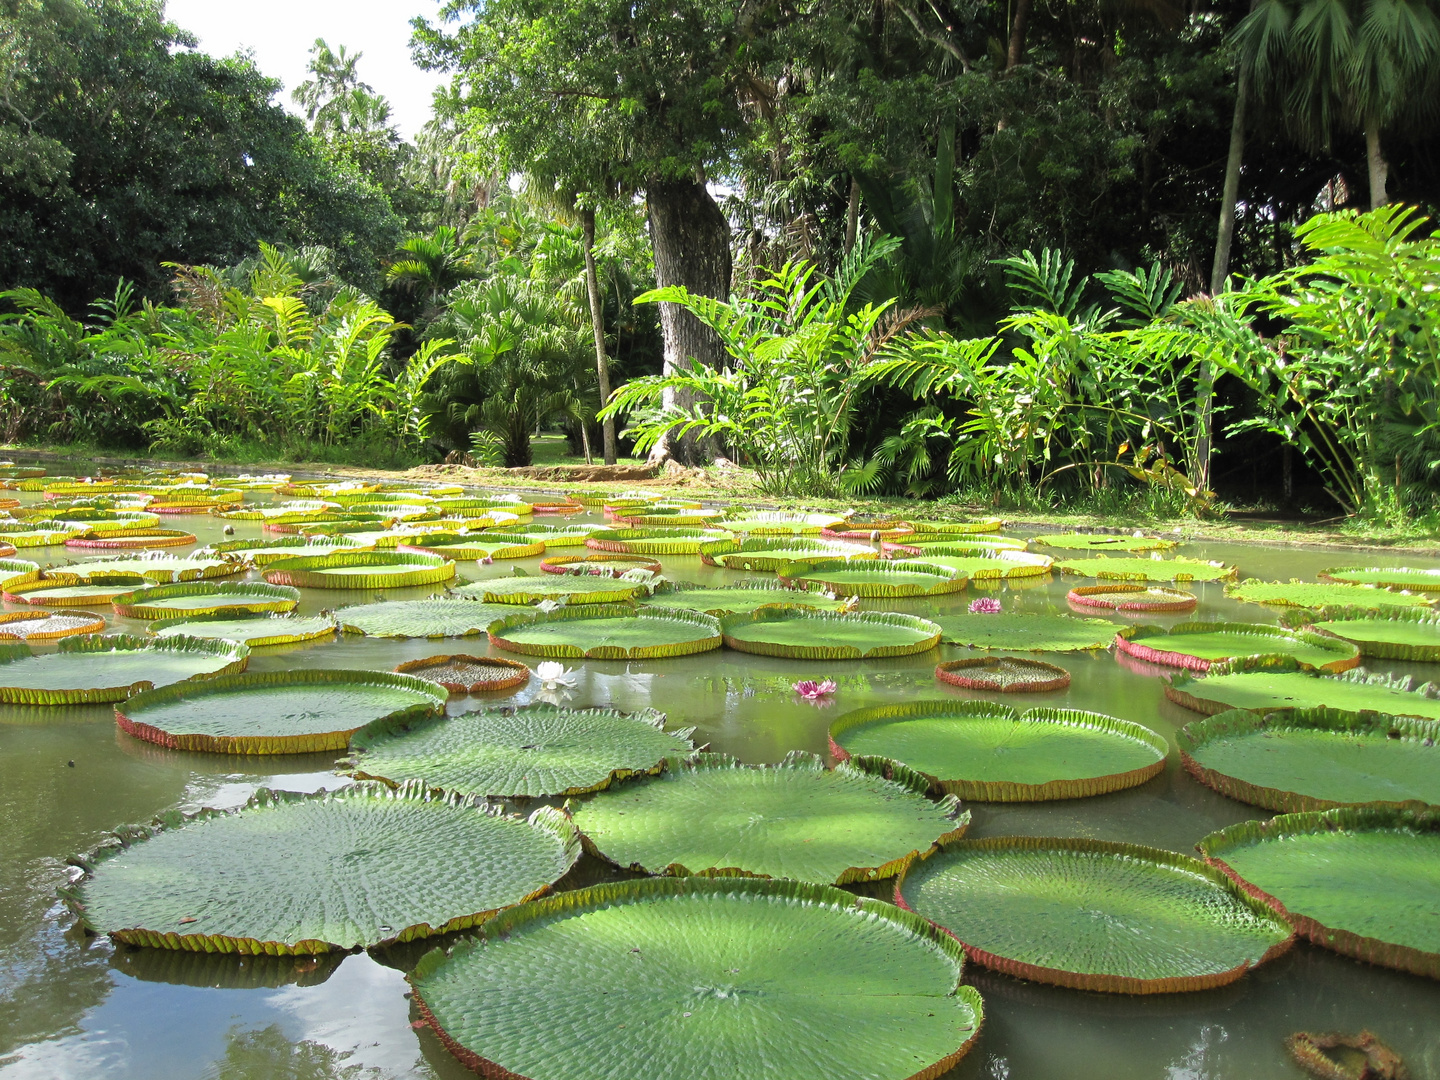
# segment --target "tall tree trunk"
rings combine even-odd
[[[1372,211],[1388,204],[1387,185],[1389,165],[1383,154],[1378,123],[1373,121],[1366,126],[1366,145],[1371,207]]]
[[[729,295],[732,266],[730,225],[702,182],[655,180],[647,184],[647,211],[658,287],[681,286],[693,293],[723,300]],[[719,337],[678,304],[662,303],[660,307],[664,370],[668,374],[688,365],[691,359],[715,368],[722,365],[726,357]],[[670,456],[691,464],[709,455],[691,436],[681,440],[662,439],[651,451],[650,461],[655,464]],[[666,391],[665,407],[688,408],[694,403],[687,394]]]
[[[607,403],[611,392],[608,358],[605,341],[602,307],[594,249],[595,237],[595,210],[591,207],[581,207],[580,214],[582,227],[586,283],[595,348],[598,386],[602,406]],[[603,420],[603,452],[605,465],[613,465],[617,463],[616,432],[613,416]],[[590,459],[587,434],[586,458],[588,463]]]
[[[846,215],[846,226],[844,244],[844,252],[847,256],[852,250],[857,239],[861,192],[858,180],[852,176]]]
[[[1032,7],[1032,0],[1016,0],[1009,41],[1005,71],[1008,71],[1019,65],[1023,57],[1025,45],[1028,20]]]

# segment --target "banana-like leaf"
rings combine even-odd
[[[343,632],[379,637],[410,638],[466,637],[485,633],[488,626],[497,620],[514,614],[513,607],[485,604],[479,601],[449,597],[414,601],[393,601],[343,607],[335,612]]]
[[[634,611],[626,605],[599,605],[571,605],[547,614],[514,614],[492,623],[488,630],[491,644],[511,652],[555,658],[628,659],[663,659],[717,650],[721,644],[720,621],[710,615],[689,611]]]
[[[203,639],[221,639],[240,642],[255,648],[311,641],[333,636],[339,630],[334,616],[329,614],[307,617],[268,614],[238,615],[229,611],[210,615],[186,615],[152,621],[146,628],[149,633],[157,637],[185,636]]]
[[[1179,613],[1193,611],[1199,600],[1195,594],[1172,588],[1134,584],[1108,584],[1093,586],[1082,586],[1071,589],[1067,595],[1067,603],[1083,610],[1100,610],[1122,612],[1161,613]]]
[[[875,560],[880,556],[875,549],[851,542],[797,537],[793,538],[727,540],[703,542],[700,546],[701,561],[709,565],[749,571],[778,571],[782,566],[799,561],[818,559]]]
[[[1120,628],[1114,643],[1119,651],[1143,661],[1203,673],[1208,672],[1215,663],[1258,655],[1281,654],[1293,657],[1303,669],[1312,668],[1332,673],[1345,671],[1358,666],[1360,653],[1357,646],[1308,630],[1291,630],[1263,624],[1208,622],[1187,622],[1168,627],[1137,625]]]
[[[631,600],[647,592],[646,584],[612,578],[587,575],[537,575],[532,576],[488,579],[453,589],[452,596],[483,601],[488,604],[529,605],[548,600],[580,605],[619,603]]]
[[[943,662],[936,667],[935,676],[938,681],[964,688],[1000,692],[1048,692],[1062,690],[1070,685],[1071,675],[1063,668],[1037,660],[1025,658],[983,656]]]
[[[184,681],[207,679],[244,671],[249,659],[249,647],[229,641],[205,641],[189,638],[151,639],[122,635],[84,635],[60,639],[57,652],[35,654],[24,644],[0,645],[0,702],[48,706],[120,701],[137,692]]]
[[[1336,584],[1293,581],[1286,583],[1248,579],[1239,584],[1225,587],[1225,594],[1233,599],[1271,606],[1317,608],[1329,606],[1346,606],[1377,610],[1386,607],[1424,606],[1433,602],[1434,597],[1423,594],[1406,594],[1364,585]]]
[[[573,866],[581,851],[575,829],[561,812],[544,806],[524,820],[513,819],[477,800],[440,795],[415,784],[392,790],[379,784],[359,784],[336,791],[305,795],[260,789],[242,809],[225,812],[206,810],[188,818],[172,812],[151,825],[120,830],[111,843],[80,861],[87,875],[61,894],[87,928],[127,944],[203,952],[254,954],[316,954],[413,940],[477,926],[504,908],[542,895]]]
[[[1381,587],[1391,589],[1405,589],[1431,593],[1440,592],[1440,569],[1424,569],[1408,567],[1388,568],[1345,567],[1322,570],[1317,576],[1323,581],[1345,584],[1355,584]]]
[[[30,642],[50,641],[72,636],[102,633],[106,627],[105,617],[94,612],[74,610],[53,612],[47,611],[22,610],[18,611],[0,612],[0,640],[9,639]]]
[[[297,588],[253,582],[199,582],[151,586],[115,596],[112,601],[115,612],[122,616],[141,619],[172,619],[179,615],[189,616],[285,613],[295,609],[301,597]]]
[[[728,539],[727,534],[718,530],[667,528],[621,528],[595,531],[585,542],[586,547],[600,551],[647,555],[698,554],[702,544]]]
[[[747,653],[810,660],[864,659],[911,655],[932,650],[940,640],[940,628],[936,623],[914,616],[895,613],[840,613],[820,611],[812,607],[792,604],[764,606],[749,612],[726,616],[720,622],[726,646]]]
[[[945,641],[970,647],[1014,651],[1074,651],[1107,648],[1120,626],[1104,620],[1078,618],[1062,614],[1035,614],[1020,612],[1001,612],[992,614],[972,613],[936,617]]]
[[[410,674],[442,686],[452,695],[508,692],[528,684],[532,673],[527,666],[519,662],[499,657],[480,657],[462,654],[444,654],[401,663],[394,670],[398,673]]]
[[[1166,698],[1207,716],[1237,708],[1264,713],[1287,709],[1326,708],[1349,713],[1378,712],[1393,715],[1440,719],[1440,688],[1429,682],[1418,687],[1412,677],[1398,678],[1380,674],[1366,674],[1362,668],[1339,675],[1326,675],[1304,668],[1292,658],[1281,655],[1268,655],[1215,664],[1202,680],[1183,673],[1163,679]]]
[[[435,555],[379,551],[349,552],[342,551],[326,556],[302,557],[276,560],[262,573],[266,581],[273,584],[300,587],[339,589],[378,589],[423,586],[449,580],[455,576],[455,563]]]
[[[1231,580],[1237,576],[1237,568],[1218,562],[1180,557],[1165,558],[1111,557],[1074,558],[1061,552],[1056,558],[1056,568],[1062,572],[1096,578],[1101,580],[1175,582]]]
[[[1115,551],[1133,553],[1173,550],[1177,545],[1176,541],[1158,537],[1100,534],[1072,532],[1055,534],[1043,534],[1032,538],[1031,543],[1037,546],[1061,549],[1106,552]]]
[[[781,584],[791,588],[814,589],[840,596],[855,596],[865,598],[893,598],[944,595],[963,591],[968,583],[967,574],[921,560],[892,561],[872,560],[861,561],[818,559],[786,564],[776,571]]]

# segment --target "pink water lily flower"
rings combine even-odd
[[[830,704],[826,699],[836,691],[837,685],[833,680],[827,679],[822,681],[810,680],[803,680],[794,684],[793,689],[798,696],[808,702]]]
[[[1002,604],[998,599],[990,597],[982,597],[971,602],[969,609],[970,613],[983,614],[997,614],[1002,612]]]

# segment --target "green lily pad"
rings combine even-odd
[[[517,534],[506,536],[440,533],[418,535],[398,545],[396,550],[437,555],[456,561],[475,561],[485,559],[514,560],[543,555],[547,549],[546,542],[540,538]]]
[[[226,613],[232,615],[246,613],[282,613],[294,610],[301,597],[296,588],[253,582],[205,582],[201,581],[147,587],[113,597],[112,603],[117,614],[138,619],[169,619],[181,614],[196,616]]]
[[[1007,706],[980,701],[937,700],[901,703],[857,710],[837,718],[828,732],[832,754],[841,761],[854,756],[887,758],[902,762],[926,778],[935,789],[967,799],[1010,802],[1089,797],[1146,783],[1163,769],[1169,747],[1164,738],[1143,725],[1100,714],[1067,709],[1039,708],[1022,713]]]
[[[1180,557],[1164,558],[1133,558],[1100,556],[1091,558],[1075,558],[1062,553],[1056,557],[1056,568],[1065,573],[1108,580],[1170,582],[1233,580],[1237,573],[1235,567],[1216,562]]]
[[[236,674],[193,685],[170,686],[137,694],[115,708],[118,726],[129,735],[173,749],[236,754],[309,753],[344,749],[353,731],[377,720],[411,721],[443,711],[448,695],[431,682],[413,676],[386,672],[305,668],[290,671]]]
[[[818,589],[840,596],[877,597],[892,598],[941,595],[963,591],[968,583],[966,574],[948,568],[917,560],[902,561],[878,560],[859,561],[821,559],[790,564],[780,568],[778,574],[782,583],[808,589]]]
[[[414,638],[466,637],[485,633],[488,626],[498,619],[514,614],[513,607],[486,604],[477,600],[453,598],[433,598],[416,601],[393,601],[343,607],[335,612],[343,632],[379,637]]]
[[[682,528],[622,528],[597,530],[586,539],[586,546],[596,550],[627,554],[665,555],[682,554],[698,554],[701,544],[727,539],[726,533],[712,529]]]
[[[959,945],[915,915],[834,888],[792,881],[694,878],[619,881],[532,903],[502,914],[446,956],[437,950],[423,958],[410,977],[419,1014],[466,1066],[489,1075],[565,1079],[707,1076],[802,1080],[839,1076],[891,1080],[940,1076],[960,1060],[979,1033],[984,1011],[978,992],[960,984],[964,957]]]
[[[1225,587],[1226,595],[1233,599],[1272,606],[1318,608],[1329,606],[1350,606],[1376,610],[1389,606],[1422,606],[1430,603],[1433,598],[1423,595],[1409,595],[1367,586],[1292,581],[1288,583],[1260,581],[1256,579],[1248,579],[1239,584]]]
[[[991,517],[938,522],[914,521],[910,523],[917,533],[923,534],[958,535],[987,534],[999,532],[1005,525],[1003,519]]]
[[[1342,808],[1327,811],[1282,815],[1265,822],[1250,821],[1207,835],[1197,846],[1210,862],[1235,877],[1288,917],[1299,933],[1318,945],[1372,963],[1440,979],[1440,918],[1434,899],[1440,895],[1440,812],[1411,813],[1388,808]]]
[[[906,537],[882,543],[882,550],[891,551],[924,552],[939,549],[955,555],[980,555],[999,550],[1026,551],[1029,543],[1026,539],[989,534],[961,534],[928,532],[917,532]]]
[[[414,778],[449,791],[501,797],[571,796],[597,791],[634,774],[659,772],[666,758],[693,754],[692,728],[665,731],[663,714],[648,712],[629,714],[607,709],[573,709],[538,703],[516,709],[485,709],[447,718],[407,722],[383,721],[368,725],[351,738],[352,756],[340,765],[355,777],[395,783]]]
[[[931,650],[939,643],[940,628],[933,622],[915,616],[893,613],[840,613],[820,611],[812,607],[792,604],[761,607],[749,612],[727,616],[720,621],[725,644],[737,651],[796,659],[820,660],[863,659],[910,655]]]
[[[1377,612],[1360,608],[1321,608],[1317,619],[1307,610],[1302,624],[1356,645],[1364,657],[1423,662],[1440,662],[1440,613],[1428,608],[1392,607]]]
[[[967,552],[966,545],[946,545],[926,546],[918,556],[895,561],[894,565],[903,567],[918,564],[937,565],[965,575],[976,582],[985,579],[1000,580],[1042,576],[1050,572],[1054,561],[1049,555],[1000,549],[983,552]]]
[[[67,578],[78,580],[135,576],[160,584],[227,577],[242,573],[246,568],[245,560],[224,556],[202,556],[199,552],[188,556],[178,556],[162,553],[100,557],[72,563],[53,565],[44,570],[44,576],[53,579]]]
[[[551,658],[642,659],[670,658],[711,651],[721,646],[720,621],[703,613],[675,610],[633,612],[627,607],[608,605],[572,605],[544,615],[512,614],[492,624],[488,629],[491,644],[508,651]]]
[[[451,595],[483,601],[488,604],[531,605],[544,600],[561,601],[584,605],[615,603],[631,600],[647,591],[646,584],[595,575],[544,575],[490,579],[453,589]]]
[[[0,588],[8,588],[13,585],[18,585],[28,580],[39,578],[39,565],[28,560],[12,558],[0,558]]]
[[[1423,592],[1440,592],[1440,568],[1426,569],[1407,567],[1383,568],[1344,567],[1322,570],[1318,575],[1322,580],[1344,584],[1355,584],[1397,589],[1408,589]]]
[[[819,591],[803,591],[780,587],[773,578],[759,579],[741,579],[719,587],[711,587],[689,582],[670,582],[640,600],[643,608],[678,609],[704,612],[715,616],[748,612],[763,606],[778,604],[801,604],[822,610],[839,611],[847,605],[845,600],[827,598]]]
[[[121,635],[85,635],[61,639],[56,652],[35,654],[24,644],[0,644],[0,702],[35,705],[62,705],[119,701],[136,692],[187,680],[208,678],[245,670],[250,650],[240,643],[179,638],[157,640]]]
[[[1139,625],[1122,628],[1117,635],[1116,646],[1120,651],[1144,661],[1203,673],[1217,662],[1258,655],[1283,654],[1294,658],[1301,666],[1336,673],[1355,667],[1359,661],[1359,649],[1351,644],[1307,630],[1290,630],[1262,624],[1207,622],[1186,622],[1167,628]]]
[[[1297,709],[1263,715],[1236,709],[1188,724],[1176,735],[1185,767],[1198,780],[1232,798],[1268,809],[1288,813],[1376,803],[1440,805],[1440,721],[1318,709]]]
[[[548,551],[559,548],[576,548],[586,546],[589,538],[604,530],[606,526],[596,523],[566,524],[528,523],[522,526],[511,526],[487,531],[485,535],[498,538],[514,535],[524,535],[544,542]]]
[[[203,952],[311,954],[407,941],[475,926],[506,907],[543,894],[576,862],[580,848],[573,826],[554,808],[540,807],[527,821],[510,819],[468,799],[438,796],[412,784],[393,792],[382,785],[362,784],[309,796],[261,789],[237,812],[204,811],[188,819],[172,813],[148,828],[130,828],[86,861],[88,876],[62,894],[88,927],[123,943]]]
[[[844,516],[831,514],[813,514],[762,511],[739,514],[716,522],[717,526],[733,533],[740,533],[756,536],[818,536],[823,529],[844,525]]]
[[[1071,532],[1036,536],[1031,541],[1033,545],[1058,549],[1109,552],[1115,551],[1135,553],[1170,550],[1178,546],[1175,540],[1149,536],[1115,535]]]
[[[78,607],[110,603],[114,597],[134,591],[144,580],[126,576],[106,583],[75,583],[67,579],[52,580],[43,578],[16,585],[7,585],[2,596],[6,602],[49,607]]]
[[[1212,666],[1208,675],[1199,680],[1182,673],[1164,679],[1164,693],[1170,700],[1208,716],[1235,708],[1264,713],[1282,709],[1327,708],[1345,712],[1379,712],[1393,715],[1440,719],[1440,690],[1428,683],[1416,690],[1413,678],[1398,679],[1355,671],[1336,676],[1307,671],[1287,656],[1255,657]]]
[[[789,563],[818,559],[878,560],[879,552],[867,546],[845,541],[797,537],[793,538],[727,540],[706,542],[700,545],[700,557],[707,564],[737,570],[774,572]]]
[[[1109,584],[1092,586],[1078,586],[1068,591],[1067,602],[1073,607],[1121,612],[1154,613],[1176,613],[1193,611],[1198,603],[1198,597],[1193,593],[1166,587],[1135,584]]]
[[[422,586],[449,580],[455,576],[455,563],[435,555],[381,551],[339,552],[328,556],[304,557],[277,560],[264,571],[264,579],[273,584],[301,587],[344,589],[378,589]]]
[[[968,957],[983,965],[1022,978],[1085,990],[1143,994],[1201,990],[1228,984],[1291,948],[1293,933],[1285,921],[1220,873],[1193,858],[1157,848],[1084,839],[1001,837],[953,843],[941,854],[909,868],[897,885],[897,900],[944,927],[963,943]]]
[[[965,614],[936,617],[946,642],[977,648],[1017,651],[1070,651],[1106,648],[1112,643],[1120,625],[1097,619],[1084,619],[1062,614],[1034,614],[1018,612],[1001,612],[993,614]]]
[[[307,617],[288,615],[235,615],[230,612],[210,615],[187,615],[153,621],[146,628],[149,633],[159,638],[181,636],[211,640],[218,639],[241,642],[253,648],[310,641],[334,635],[338,628],[335,618],[329,614]]]
[[[0,640],[10,639],[28,642],[51,641],[78,635],[102,633],[107,626],[104,616],[94,612],[74,610],[51,611],[21,610],[0,613]]]
[[[896,763],[863,761],[828,770],[815,754],[793,752],[775,766],[746,766],[725,755],[703,754],[689,761],[672,760],[661,776],[643,783],[625,784],[574,808],[574,818],[588,849],[619,865],[658,874],[750,875],[839,884],[893,877],[910,857],[930,855],[944,839],[958,839],[969,825],[969,815],[952,796],[938,804],[925,797],[929,783]]]
[[[325,556],[341,550],[358,550],[363,547],[357,539],[344,535],[319,538],[298,536],[224,541],[209,546],[196,553],[200,555],[213,554],[246,560],[261,568],[281,559],[308,556]]]

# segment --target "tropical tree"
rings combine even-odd
[[[386,281],[399,291],[418,297],[431,314],[444,296],[459,284],[476,276],[471,252],[462,242],[456,229],[450,226],[440,226],[429,236],[418,235],[409,237],[400,244],[395,258],[386,271]]]

